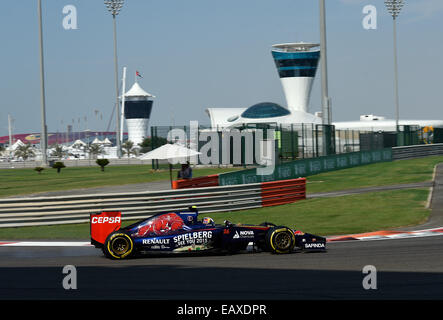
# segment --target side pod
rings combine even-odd
[[[90,230],[91,244],[100,249],[104,244],[106,239],[109,234],[120,229],[121,225],[121,212],[102,212],[99,214],[90,214]]]

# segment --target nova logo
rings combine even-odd
[[[241,232],[236,231],[234,237],[233,235],[233,239],[244,238],[253,238],[254,236],[254,231],[250,230],[246,230],[242,231],[239,231]]]

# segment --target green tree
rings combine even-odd
[[[101,168],[101,172],[102,170],[104,173],[105,166],[109,164],[109,160],[107,159],[97,159],[96,162]]]
[[[14,152],[14,156],[18,158],[20,158],[20,157],[24,160],[26,160],[31,157],[34,157],[35,155],[34,150],[33,152],[32,147],[30,144],[26,144],[24,145],[18,146],[16,150]]]
[[[145,138],[139,145],[141,148],[140,152],[143,153],[150,151],[159,147],[163,145],[168,143],[168,142],[166,138],[155,136],[157,137],[153,137]]]
[[[44,167],[36,167],[33,169],[39,173],[37,174],[41,174],[41,171],[45,170],[44,169]]]
[[[55,162],[52,167],[52,168],[57,169],[57,173],[60,173],[61,169],[66,167],[63,162]]]

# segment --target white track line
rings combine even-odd
[[[89,242],[69,242],[41,241],[22,241],[12,242],[7,241],[3,242],[0,242],[0,246],[6,246],[23,247],[21,246],[28,247],[71,247],[92,246]]]
[[[337,242],[360,241],[370,241],[379,240],[400,239],[413,238],[426,237],[439,236],[443,236],[443,227],[438,227],[440,228],[435,228],[422,230],[412,231],[399,231],[399,233],[393,234],[381,235],[377,235],[359,236],[359,234],[336,236],[327,238],[327,242]],[[339,240],[342,238],[354,238],[350,239]]]
[[[366,241],[383,240],[395,239],[416,238],[420,237],[443,236],[443,227],[430,229],[404,232],[400,231],[398,234],[386,235],[382,235],[364,236],[360,237],[356,234],[352,235],[345,235],[341,236],[327,237],[328,242],[330,242]],[[0,241],[0,247],[4,246],[11,247],[91,247],[90,242],[82,241],[84,242],[64,241]],[[344,238],[347,237],[355,238],[351,240],[333,240],[336,239]],[[251,242],[248,246],[252,246]]]

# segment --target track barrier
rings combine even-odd
[[[219,184],[219,175],[217,174],[213,174],[215,175],[211,175],[202,177],[199,177],[190,179],[186,179],[176,180],[172,182],[172,188],[175,189],[194,188],[207,187],[218,186]]]
[[[392,148],[392,154],[393,160],[399,160],[416,158],[423,157],[439,155],[443,155],[443,143],[439,143],[437,144],[417,145],[413,146],[395,147]]]
[[[392,161],[392,149],[390,148],[376,150],[353,152],[341,154],[317,157],[317,158],[302,159],[283,163],[275,166],[271,175],[257,175],[257,168],[219,174],[219,185],[232,185],[273,181],[293,179],[310,176],[316,174],[338,170],[380,162],[387,162]]]
[[[285,204],[306,199],[306,178],[299,178],[319,173],[379,162],[438,155],[443,155],[443,144],[433,144],[390,148],[378,150],[354,152],[343,154],[293,161],[276,166],[273,174],[269,176],[261,176],[256,174],[256,169],[249,169],[236,172],[184,180],[174,181],[174,190],[129,193],[68,196],[0,199],[0,227],[12,227],[82,223],[88,222],[90,213],[98,213],[102,211],[122,211],[122,220],[146,218],[154,214],[167,211],[184,210],[195,204],[201,213],[223,212],[264,207]]]
[[[294,179],[283,182],[244,184],[244,185],[191,188],[147,192],[69,196],[0,199],[0,227],[15,227],[80,223],[88,222],[91,213],[99,213],[103,211],[122,211],[122,220],[139,219],[150,217],[154,214],[167,211],[185,210],[190,206],[196,205],[201,213],[226,212],[294,202],[305,198],[304,189],[305,179]]]
[[[285,180],[261,183],[262,206],[265,207],[286,204],[294,202],[301,200],[306,199],[306,178],[298,178],[300,179]]]

